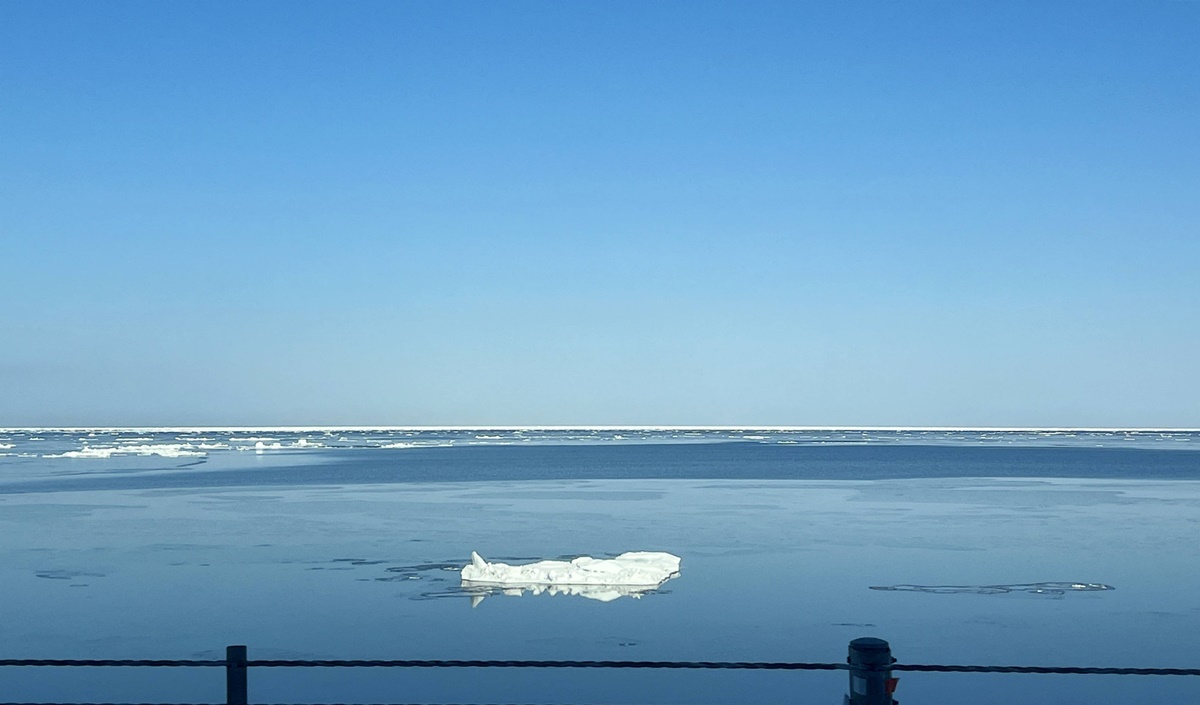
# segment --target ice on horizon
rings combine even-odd
[[[0,429],[0,450],[68,461],[106,459],[124,455],[153,455],[167,458],[229,455],[247,451],[260,454],[376,449],[405,450],[456,446],[523,445],[626,445],[645,444],[748,443],[785,446],[864,445],[917,445],[1019,447],[1095,447],[1200,450],[1200,430],[996,429],[900,429],[714,428],[554,428],[466,429],[449,427],[410,429],[360,429],[340,431],[329,429],[120,429]]]

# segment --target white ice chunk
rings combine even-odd
[[[584,556],[567,561],[549,560],[515,566],[502,563],[489,563],[476,552],[471,553],[471,563],[463,568],[461,574],[464,583],[532,589],[536,586],[581,586],[628,587],[652,589],[679,574],[681,559],[671,553],[638,551],[625,553],[611,559],[600,559]]]
[[[114,456],[129,455],[149,456],[154,455],[168,458],[191,457],[203,457],[207,454],[188,444],[140,444],[109,447],[97,447],[85,445],[82,449],[75,451],[69,451],[59,454],[51,454],[43,455],[44,458],[79,458],[106,459]]]

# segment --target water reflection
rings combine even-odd
[[[461,584],[462,591],[470,595],[472,607],[476,607],[487,597],[493,595],[503,595],[513,597],[521,597],[527,593],[531,595],[572,595],[602,602],[610,602],[623,597],[638,599],[645,595],[656,593],[666,593],[660,586],[637,586],[587,585],[564,585],[528,584],[499,586],[463,580]]]

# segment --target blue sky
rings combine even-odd
[[[0,424],[661,424],[1119,426],[1200,426],[1200,50],[1200,3],[703,3],[699,2],[325,3],[3,2],[0,12]]]

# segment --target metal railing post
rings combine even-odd
[[[243,645],[229,645],[226,650],[226,657],[227,705],[248,705],[247,652],[247,647]]]
[[[891,666],[894,662],[888,641],[871,637],[864,637],[850,641],[848,661],[849,667],[849,693],[844,700],[844,705],[893,705],[894,701],[892,697],[897,681],[892,675]]]

